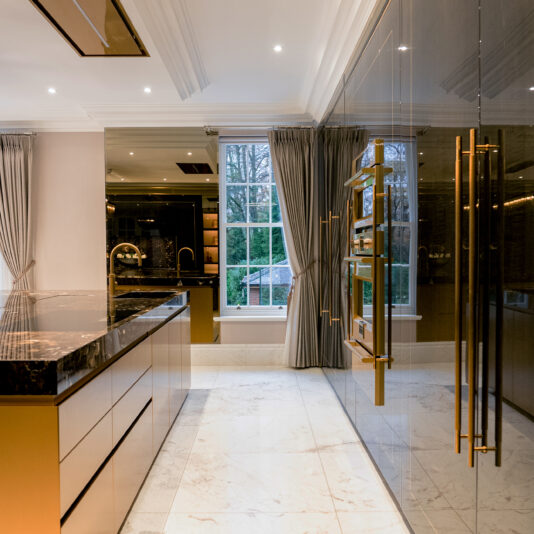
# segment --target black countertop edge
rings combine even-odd
[[[116,323],[106,332],[91,341],[71,350],[55,359],[46,359],[32,358],[23,360],[11,359],[0,360],[0,404],[19,404],[24,405],[57,404],[61,402],[131,349],[184,310],[188,304],[188,291],[177,289],[177,294],[167,300],[155,299],[147,303],[144,309]]]

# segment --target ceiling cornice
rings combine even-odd
[[[114,105],[86,106],[84,109],[92,120],[105,127],[162,126],[179,126],[183,127],[196,126],[261,126],[298,125],[310,125],[314,124],[312,117],[307,113],[295,110],[295,106],[283,106],[276,104],[178,104],[174,105],[126,105],[120,106]]]
[[[209,85],[208,77],[202,61],[185,0],[152,0],[148,2],[144,0],[132,0],[138,14],[133,14],[132,2],[128,11],[135,24],[140,17],[172,80],[181,99],[185,100],[195,93],[204,89]]]
[[[309,91],[302,96],[303,107],[317,122],[321,120],[340,81],[352,55],[377,4],[383,0],[341,0],[338,9],[335,19],[330,31],[322,58]]]

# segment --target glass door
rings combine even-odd
[[[534,253],[530,235],[534,226],[534,6],[531,0],[480,0],[480,125],[477,141],[479,145],[489,145],[479,153],[480,201],[479,215],[481,219],[479,276],[482,289],[479,304],[481,351],[479,355],[480,372],[477,387],[479,421],[477,427],[481,446],[487,445],[490,449],[487,453],[477,452],[478,471],[477,532],[505,532],[528,533],[534,531]]]

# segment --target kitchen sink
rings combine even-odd
[[[119,299],[153,299],[170,298],[177,293],[173,291],[131,291],[126,293],[115,296],[114,298]]]

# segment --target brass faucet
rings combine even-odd
[[[195,258],[194,252],[191,248],[187,247],[182,247],[177,253],[177,277],[180,277],[181,273],[180,257],[180,253],[185,250],[191,251],[192,259],[193,261]]]
[[[113,248],[110,254],[109,281],[109,296],[112,297],[115,291],[115,281],[116,277],[114,271],[114,258],[118,250],[123,247],[128,247],[133,248],[137,255],[138,265],[141,266],[142,264],[141,252],[136,246],[130,243],[125,242],[117,245]]]

